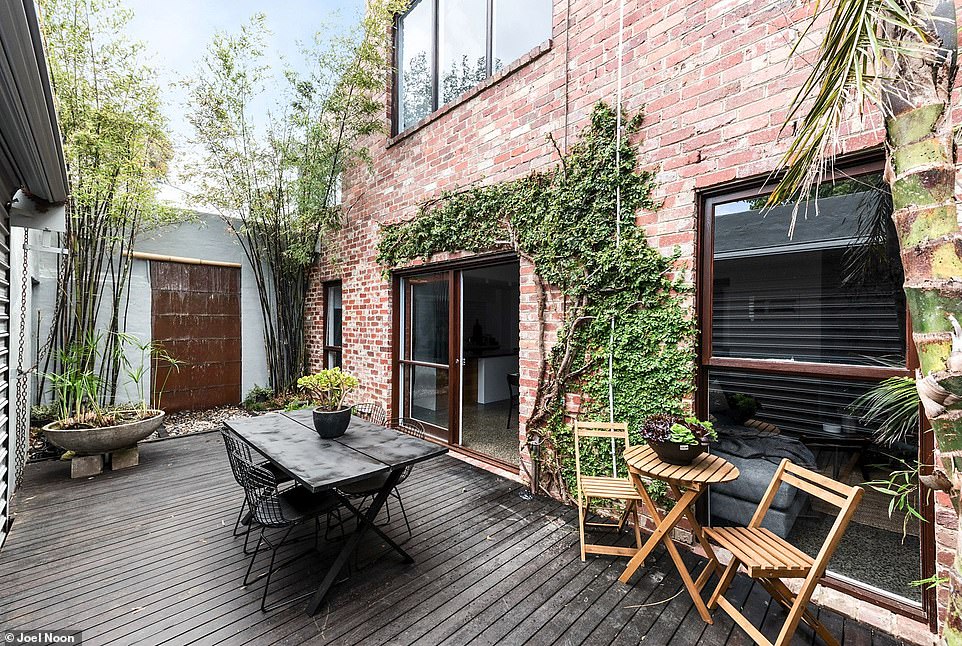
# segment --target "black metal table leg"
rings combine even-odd
[[[368,515],[363,514],[346,499],[346,497],[341,497],[342,502],[347,509],[358,519],[358,522],[366,525],[383,539],[391,548],[402,556],[405,562],[409,563],[415,560],[397,543],[386,534],[374,521],[374,517],[368,518]]]
[[[358,519],[358,525],[355,531],[344,545],[308,604],[307,611],[309,615],[315,615],[333,584],[358,547],[360,540],[367,529],[372,528],[397,551],[403,556],[406,562],[413,562],[414,559],[383,533],[376,525],[374,521],[390,493],[397,484],[403,472],[402,468],[392,471],[365,514],[361,514],[354,506],[347,506]]]

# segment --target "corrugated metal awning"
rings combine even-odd
[[[46,202],[57,204],[65,202],[67,194],[67,177],[51,87],[36,11],[33,0],[6,0],[0,3],[0,191],[0,201],[8,202],[18,189],[25,189],[29,194]]]

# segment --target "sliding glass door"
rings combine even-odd
[[[435,437],[449,442],[451,429],[451,399],[453,376],[451,366],[452,349],[450,336],[453,295],[453,281],[450,271],[402,279],[402,321],[400,363],[402,416],[421,421]]]
[[[512,260],[408,276],[400,278],[397,341],[398,415],[421,422],[435,438],[507,464],[518,464],[519,304],[519,261]]]

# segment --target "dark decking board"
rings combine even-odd
[[[617,582],[625,559],[594,556],[581,563],[574,510],[549,499],[522,500],[518,485],[446,456],[417,466],[401,488],[414,535],[403,545],[418,562],[406,567],[393,553],[374,559],[383,547],[372,534],[360,557],[361,569],[333,589],[330,599],[314,618],[303,614],[303,603],[265,615],[259,611],[260,581],[246,588],[241,585],[248,561],[231,531],[242,494],[231,477],[220,435],[211,433],[143,444],[138,468],[71,482],[67,463],[31,464],[14,508],[16,520],[0,558],[0,627],[84,630],[85,644],[189,645],[242,644],[445,644],[453,646],[495,644],[651,644],[735,646],[751,642],[724,613],[716,612],[714,626],[702,623],[663,548],[659,548],[627,586]],[[746,577],[737,578],[728,596],[771,638],[775,635],[786,613]],[[331,542],[322,554],[278,573],[275,599],[309,590],[324,562],[337,551]],[[814,609],[846,645],[891,646],[899,641],[829,611]],[[398,539],[408,537],[395,503],[389,532]],[[802,626],[794,644],[821,644]],[[704,562],[690,553],[682,553],[691,568]]]

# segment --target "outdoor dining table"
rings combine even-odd
[[[299,484],[313,493],[334,490],[343,505],[357,518],[357,527],[342,547],[307,606],[308,615],[315,614],[338,576],[355,552],[367,530],[375,532],[409,564],[415,560],[376,525],[375,519],[406,468],[448,452],[443,446],[353,417],[345,435],[334,439],[322,439],[314,429],[311,410],[302,410],[226,420],[225,424]],[[363,512],[337,491],[337,487],[383,475],[387,476],[367,510]]]
[[[698,612],[704,621],[711,624],[712,618],[700,594],[714,570],[721,574],[720,565],[694,513],[693,506],[709,485],[732,481],[740,475],[735,466],[718,456],[705,453],[695,458],[691,465],[679,466],[662,461],[648,444],[626,448],[624,455],[632,481],[656,525],[655,531],[632,558],[620,578],[621,582],[626,583],[660,542],[664,543]],[[671,537],[671,532],[683,517],[687,517],[693,534],[706,553],[708,563],[697,579],[693,580]],[[643,478],[655,479],[667,483],[676,501],[675,506],[663,518],[647,491]]]

